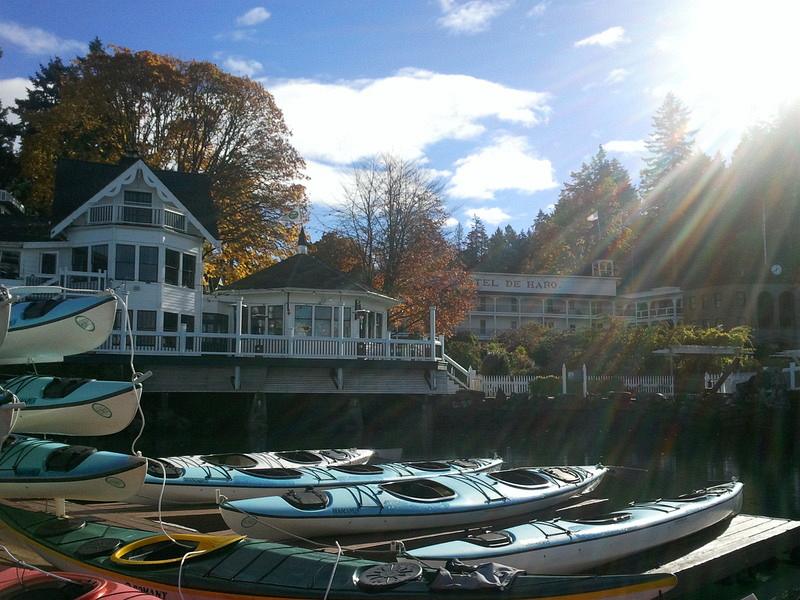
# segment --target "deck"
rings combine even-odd
[[[685,540],[632,559],[626,559],[602,568],[602,573],[643,572],[671,572],[678,575],[679,585],[665,597],[676,599],[691,596],[709,585],[747,570],[784,553],[800,548],[800,521],[750,515],[738,515],[731,520]],[[228,531],[215,506],[164,510],[159,521],[159,512],[153,508],[120,503],[82,504],[67,502],[67,514],[74,517],[100,519],[117,525],[159,531],[161,527],[172,533],[191,532],[215,533]],[[41,558],[17,544],[8,544],[8,548],[14,556],[28,563],[44,568],[49,567]],[[342,539],[343,545],[352,548],[376,547],[375,540]],[[45,501],[22,501],[13,504],[33,510],[44,510],[49,507]],[[409,532],[402,539],[410,546],[428,536],[430,532]],[[0,526],[0,538],[5,538],[2,526]],[[588,504],[602,501],[589,500]]]

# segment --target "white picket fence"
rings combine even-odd
[[[598,376],[588,375],[585,387],[590,393],[598,388],[606,390],[626,391],[627,390],[644,393],[660,393],[670,397],[673,393],[673,378],[669,376]],[[515,394],[527,394],[530,388],[530,384],[536,380],[538,376],[491,376],[473,375],[479,384],[472,389],[480,389],[487,398],[495,398],[500,389],[506,397]],[[574,390],[576,381],[573,377],[569,377],[568,389]],[[584,383],[578,374],[577,384],[583,388]]]

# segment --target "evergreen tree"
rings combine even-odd
[[[483,261],[488,252],[488,237],[483,222],[476,214],[473,218],[472,226],[466,237],[466,245],[462,257],[465,266],[469,269],[474,269]]]
[[[19,133],[18,126],[8,121],[8,117],[9,107],[4,107],[0,101],[0,189],[8,190],[13,187],[13,183],[17,180],[19,173],[19,163],[14,151],[14,147],[15,141]],[[2,49],[0,49],[0,58],[2,58]]]
[[[668,174],[691,156],[694,150],[694,131],[689,129],[690,112],[687,106],[672,93],[668,93],[664,101],[654,116],[652,122],[653,130],[644,144],[651,155],[645,158],[645,165],[640,174],[640,192],[646,199],[663,182]]]

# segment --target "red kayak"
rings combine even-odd
[[[11,567],[0,570],[0,598],[11,598],[23,600],[97,600],[111,597],[115,600],[157,600],[159,597],[123,584],[84,574],[58,572],[48,573],[17,567]]]

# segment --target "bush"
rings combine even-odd
[[[548,396],[554,396],[561,393],[562,382],[560,377],[553,375],[536,377],[529,385],[529,391],[531,395]]]
[[[480,369],[480,374],[488,376],[495,376],[508,375],[510,372],[510,362],[508,354],[505,352],[493,352],[487,354],[482,361]]]

